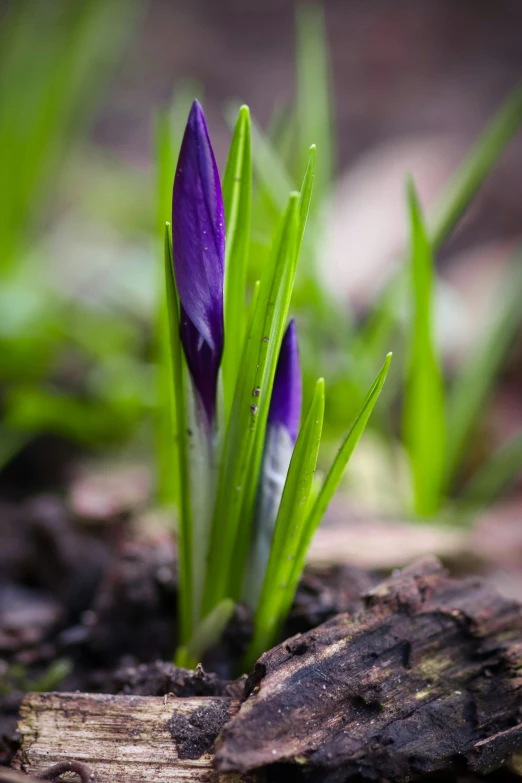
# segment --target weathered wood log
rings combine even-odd
[[[250,696],[218,738],[215,766],[222,771],[244,771],[278,763],[294,764],[307,769],[307,780],[344,780],[357,775],[405,782],[435,772],[470,771],[484,774],[499,767],[522,746],[522,607],[501,597],[479,578],[449,579],[436,560],[430,559],[403,570],[370,592],[365,599],[365,609],[355,617],[342,614],[312,631],[288,640],[261,657],[249,682]]]
[[[401,571],[366,594],[362,610],[338,616],[309,632],[292,638],[262,656],[247,683],[247,697],[242,705],[232,695],[202,696],[186,698],[73,694],[29,694],[23,703],[20,730],[23,739],[16,766],[34,776],[43,776],[50,765],[75,760],[89,765],[98,783],[129,783],[221,780],[216,775],[236,774],[236,780],[271,780],[344,781],[360,776],[399,782],[417,779],[435,772],[483,774],[507,764],[518,753],[511,769],[520,770],[522,743],[522,607],[497,595],[482,579],[450,579],[435,560],[429,559]]]
[[[84,762],[92,769],[96,783],[136,783],[146,781],[157,783],[174,783],[178,781],[224,781],[238,783],[248,777],[233,775],[219,775],[212,771],[213,743],[224,724],[239,709],[239,702],[228,697],[168,698],[96,694],[44,694],[29,694],[22,704],[19,728],[23,741],[16,760],[17,767],[34,776],[41,776],[51,765],[72,760]]]

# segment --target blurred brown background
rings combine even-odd
[[[450,134],[466,148],[522,74],[522,48],[520,44],[522,5],[516,1],[459,0],[397,1],[332,0],[324,3],[333,74],[339,171],[351,165],[362,153],[381,143],[406,136]],[[294,63],[294,18],[296,3],[286,0],[266,0],[261,3],[246,3],[239,0],[151,0],[137,35],[127,52],[94,133],[97,139],[148,165],[150,161],[150,116],[159,103],[168,103],[176,84],[185,77],[197,80],[204,87],[205,105],[219,160],[223,162],[228,134],[222,118],[222,105],[231,98],[248,102],[254,115],[264,126],[277,106],[292,99]],[[486,225],[474,227],[481,235],[518,232],[518,216],[514,214],[522,189],[514,160],[522,157],[522,145],[513,145],[480,198],[492,210]]]

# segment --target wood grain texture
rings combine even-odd
[[[499,595],[484,579],[452,579],[432,557],[396,573],[365,596],[362,610],[354,615],[340,614],[306,634],[298,635],[267,652],[259,660],[247,688],[251,693],[237,715],[227,724],[218,738],[215,765],[222,771],[240,771],[276,764],[291,764],[306,771],[306,781],[344,781],[357,776],[396,781],[418,780],[435,773],[451,775],[460,771],[485,774],[502,766],[522,748],[522,614],[520,605]]]
[[[19,728],[22,738],[22,745],[17,757],[17,766],[25,772],[37,777],[53,764],[74,759],[88,764],[94,773],[96,783],[143,783],[148,780],[157,783],[174,783],[178,781],[224,781],[238,783],[247,779],[236,775],[218,775],[212,771],[213,740],[225,721],[237,711],[240,703],[227,697],[173,698],[73,693],[28,694],[22,705]]]

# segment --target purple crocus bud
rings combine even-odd
[[[243,599],[255,611],[261,590],[268,562],[275,524],[299,428],[302,398],[302,386],[298,347],[295,323],[292,318],[283,338],[277,365],[268,417],[257,503],[248,568],[246,570],[243,588]]]
[[[172,222],[174,272],[181,305],[181,339],[190,372],[210,423],[215,416],[217,379],[223,350],[224,335],[223,312],[223,293],[225,238],[224,208],[219,176],[202,109],[198,101],[194,101],[188,119],[180,151],[173,188]]]
[[[295,445],[298,433],[301,413],[302,395],[302,386],[298,346],[295,321],[291,319],[282,341],[274,382],[268,420],[268,427],[280,426],[286,429]]]

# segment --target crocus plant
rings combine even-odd
[[[192,664],[218,639],[237,602],[248,604],[254,616],[254,634],[244,663],[248,665],[276,640],[292,603],[311,539],[334,493],[381,390],[389,367],[390,354],[369,390],[361,410],[322,483],[314,479],[324,413],[324,381],[319,379],[301,427],[301,375],[295,322],[288,319],[291,294],[310,201],[314,175],[315,147],[311,151],[300,193],[291,193],[260,281],[255,284],[247,307],[246,273],[249,247],[252,177],[250,119],[247,107],[241,108],[232,141],[222,187],[201,105],[195,100],[190,112],[176,168],[173,193],[172,232],[167,224],[165,246],[167,299],[171,347],[175,465],[179,473],[179,636],[178,663]]]

